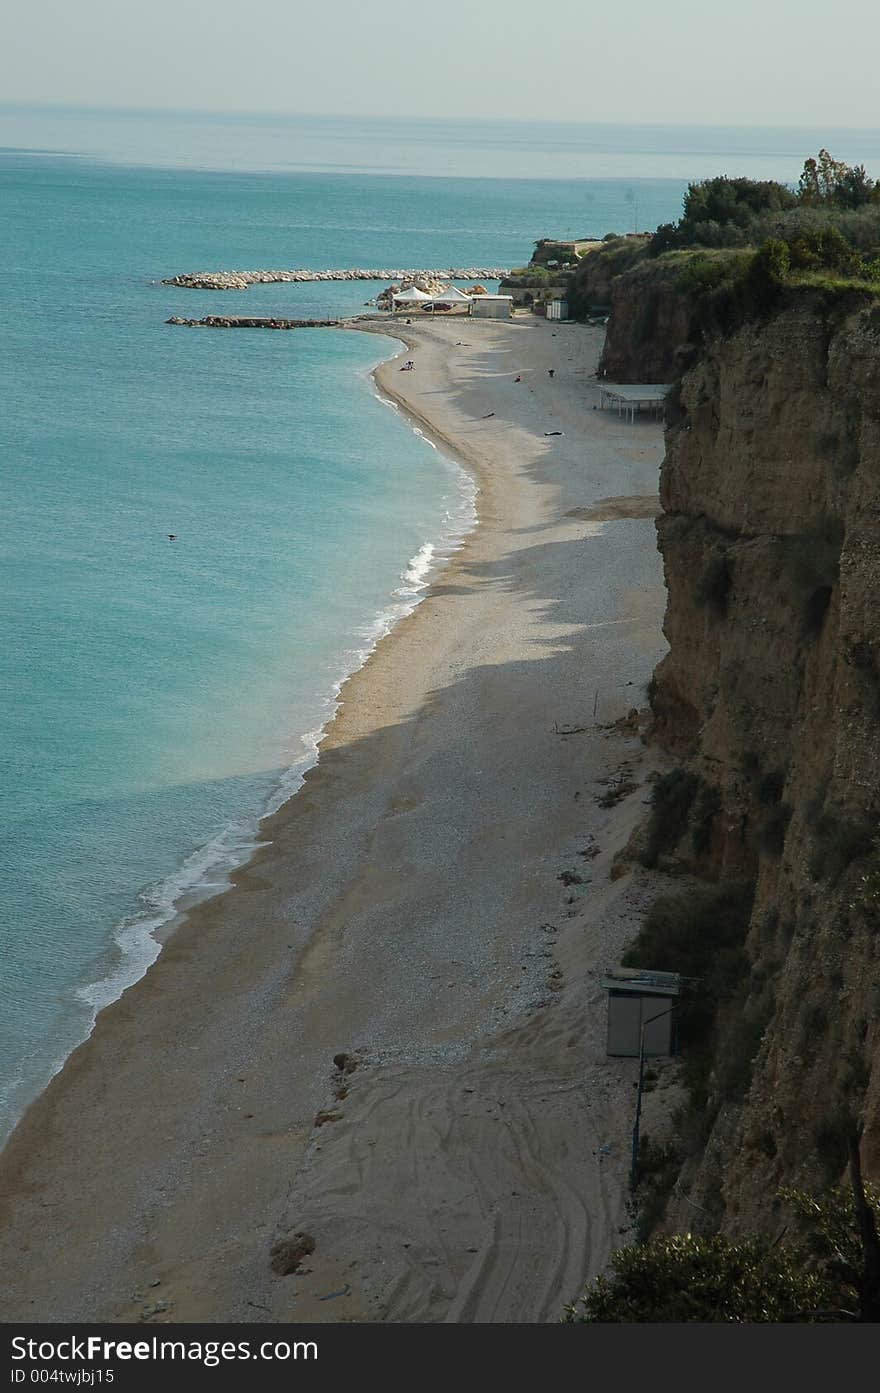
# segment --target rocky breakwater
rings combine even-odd
[[[658,529],[668,591],[665,631],[671,647],[652,682],[653,739],[666,749],[673,767],[657,788],[640,856],[663,872],[675,904],[639,942],[647,967],[699,965],[699,1000],[682,1023],[683,1036],[699,1021],[700,1044],[682,1043],[692,1102],[670,1138],[679,1176],[666,1218],[670,1227],[777,1231],[780,1184],[818,1189],[844,1176],[849,1139],[863,1126],[862,1163],[867,1177],[880,1180],[880,305],[869,292],[787,287],[769,305],[706,332],[671,400]]]
[[[204,272],[188,273],[164,279],[161,284],[193,289],[214,290],[243,290],[254,284],[330,282],[341,281],[370,281],[418,283],[422,280],[445,284],[452,280],[502,279],[508,272],[500,268],[450,268],[443,270],[353,269],[312,271],[308,269]]]
[[[173,316],[164,322],[170,325],[193,327],[232,328],[247,328],[287,330],[316,327],[338,327],[341,323],[339,319],[310,320],[296,319],[236,316],[219,316],[213,315],[198,319]]]

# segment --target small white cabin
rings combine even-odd
[[[607,972],[601,984],[608,992],[607,1055],[639,1058],[643,1047],[645,1056],[670,1055],[673,1051],[674,1033],[673,1029],[674,1013],[682,983],[680,974],[657,971],[619,969]]]
[[[508,295],[496,295],[487,294],[471,296],[470,316],[497,319],[510,319],[512,315],[513,297]]]

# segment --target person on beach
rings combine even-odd
[[[554,379],[555,369],[549,367],[548,371],[548,375],[550,379]]]

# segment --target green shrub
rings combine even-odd
[[[684,267],[676,279],[676,286],[682,293],[692,295],[714,290],[727,278],[728,267],[723,260],[707,258],[701,255],[694,255],[685,263]]]
[[[765,313],[771,308],[777,298],[783,283],[790,269],[790,253],[787,245],[783,240],[776,238],[769,238],[762,245],[752,259],[745,280],[745,289],[758,310]]]
[[[693,1149],[699,1149],[705,1142],[717,1112],[718,1098],[712,1103],[712,1069],[728,1042],[720,1029],[729,1003],[744,997],[750,964],[745,948],[753,898],[753,884],[749,881],[734,881],[718,885],[695,887],[682,895],[658,897],[647,911],[638,936],[620,959],[625,966],[671,971],[690,979],[679,998],[675,1018],[678,1043],[683,1052],[683,1081],[690,1097],[680,1131],[691,1134]]]
[[[644,865],[649,868],[656,867],[660,856],[673,850],[685,832],[690,810],[700,784],[699,777],[683,768],[676,768],[658,778],[652,791],[651,800],[651,810],[645,850],[642,860]]]
[[[679,1038],[683,1045],[703,1043],[714,1024],[717,1009],[736,992],[750,967],[744,949],[753,896],[752,883],[738,881],[720,885],[695,887],[684,894],[659,896],[649,908],[636,939],[621,957],[623,965],[676,972],[699,981],[698,989],[683,994],[677,1014]]]
[[[665,1215],[669,1197],[678,1175],[683,1158],[678,1147],[670,1142],[659,1144],[652,1142],[648,1135],[643,1134],[640,1139],[638,1157],[638,1216],[635,1229],[641,1242],[647,1241]]]
[[[836,1306],[842,1301],[840,1283],[806,1270],[802,1248],[755,1236],[737,1241],[718,1235],[709,1237],[681,1234],[655,1239],[645,1245],[617,1250],[611,1258],[611,1276],[598,1276],[580,1300],[581,1311],[573,1305],[566,1310],[565,1321],[618,1323],[775,1322],[809,1318],[801,1313]]]

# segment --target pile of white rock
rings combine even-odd
[[[500,280],[509,273],[504,268],[450,268],[442,270],[354,269],[317,271],[305,269],[283,270],[227,271],[187,273],[164,279],[162,284],[194,289],[217,290],[242,290],[253,284],[282,283],[306,283],[326,281],[376,281],[438,285],[454,280]]]

